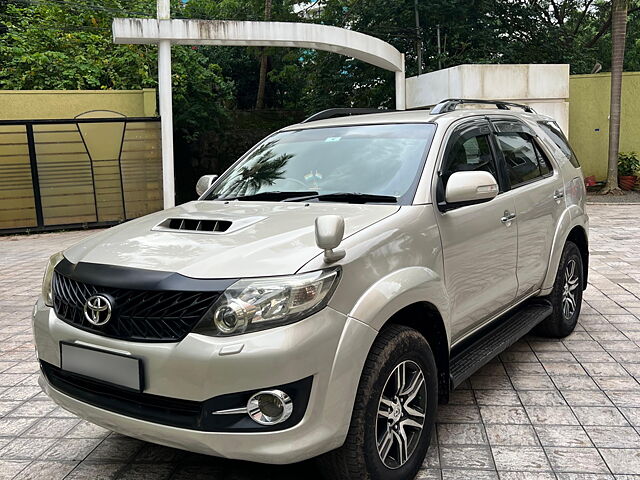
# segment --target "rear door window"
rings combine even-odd
[[[563,153],[575,168],[579,168],[580,165],[576,156],[564,134],[557,124],[552,121],[541,121],[537,123]]]
[[[495,137],[502,154],[509,182],[512,188],[531,182],[552,174],[552,166],[532,136],[532,130],[526,125],[516,120],[495,120],[491,122],[494,127]]]

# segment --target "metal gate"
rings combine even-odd
[[[53,230],[65,228],[110,225],[162,209],[162,182],[160,128],[159,117],[124,117],[116,112],[88,112],[73,119],[47,120],[0,120],[0,233]]]

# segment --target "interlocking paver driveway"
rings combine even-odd
[[[529,336],[490,363],[453,394],[450,405],[441,406],[434,441],[418,478],[429,479],[571,480],[640,479],[640,205],[593,205],[588,209],[591,216],[591,258],[590,281],[577,330],[562,342]],[[316,470],[312,461],[289,467],[265,466],[212,458],[150,444],[116,434],[80,420],[54,405],[39,390],[29,317],[40,283],[46,257],[88,235],[89,231],[0,238],[0,478],[61,478],[236,479],[315,479]]]

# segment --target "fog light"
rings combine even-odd
[[[268,391],[261,391],[253,395],[249,400],[247,404],[247,412],[254,421],[262,425],[273,425],[281,423],[285,421],[290,417],[293,410],[293,404],[291,398],[284,392],[280,390],[270,390]]]

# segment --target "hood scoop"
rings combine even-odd
[[[152,230],[157,231],[176,232],[213,234],[230,233],[258,222],[267,217],[249,217],[231,220],[223,219],[201,218],[181,218],[169,218],[156,225]]]
[[[204,219],[176,218],[171,218],[164,221],[157,226],[156,229],[179,231],[183,231],[209,233],[219,233],[226,232],[231,226],[233,222],[226,220]]]

